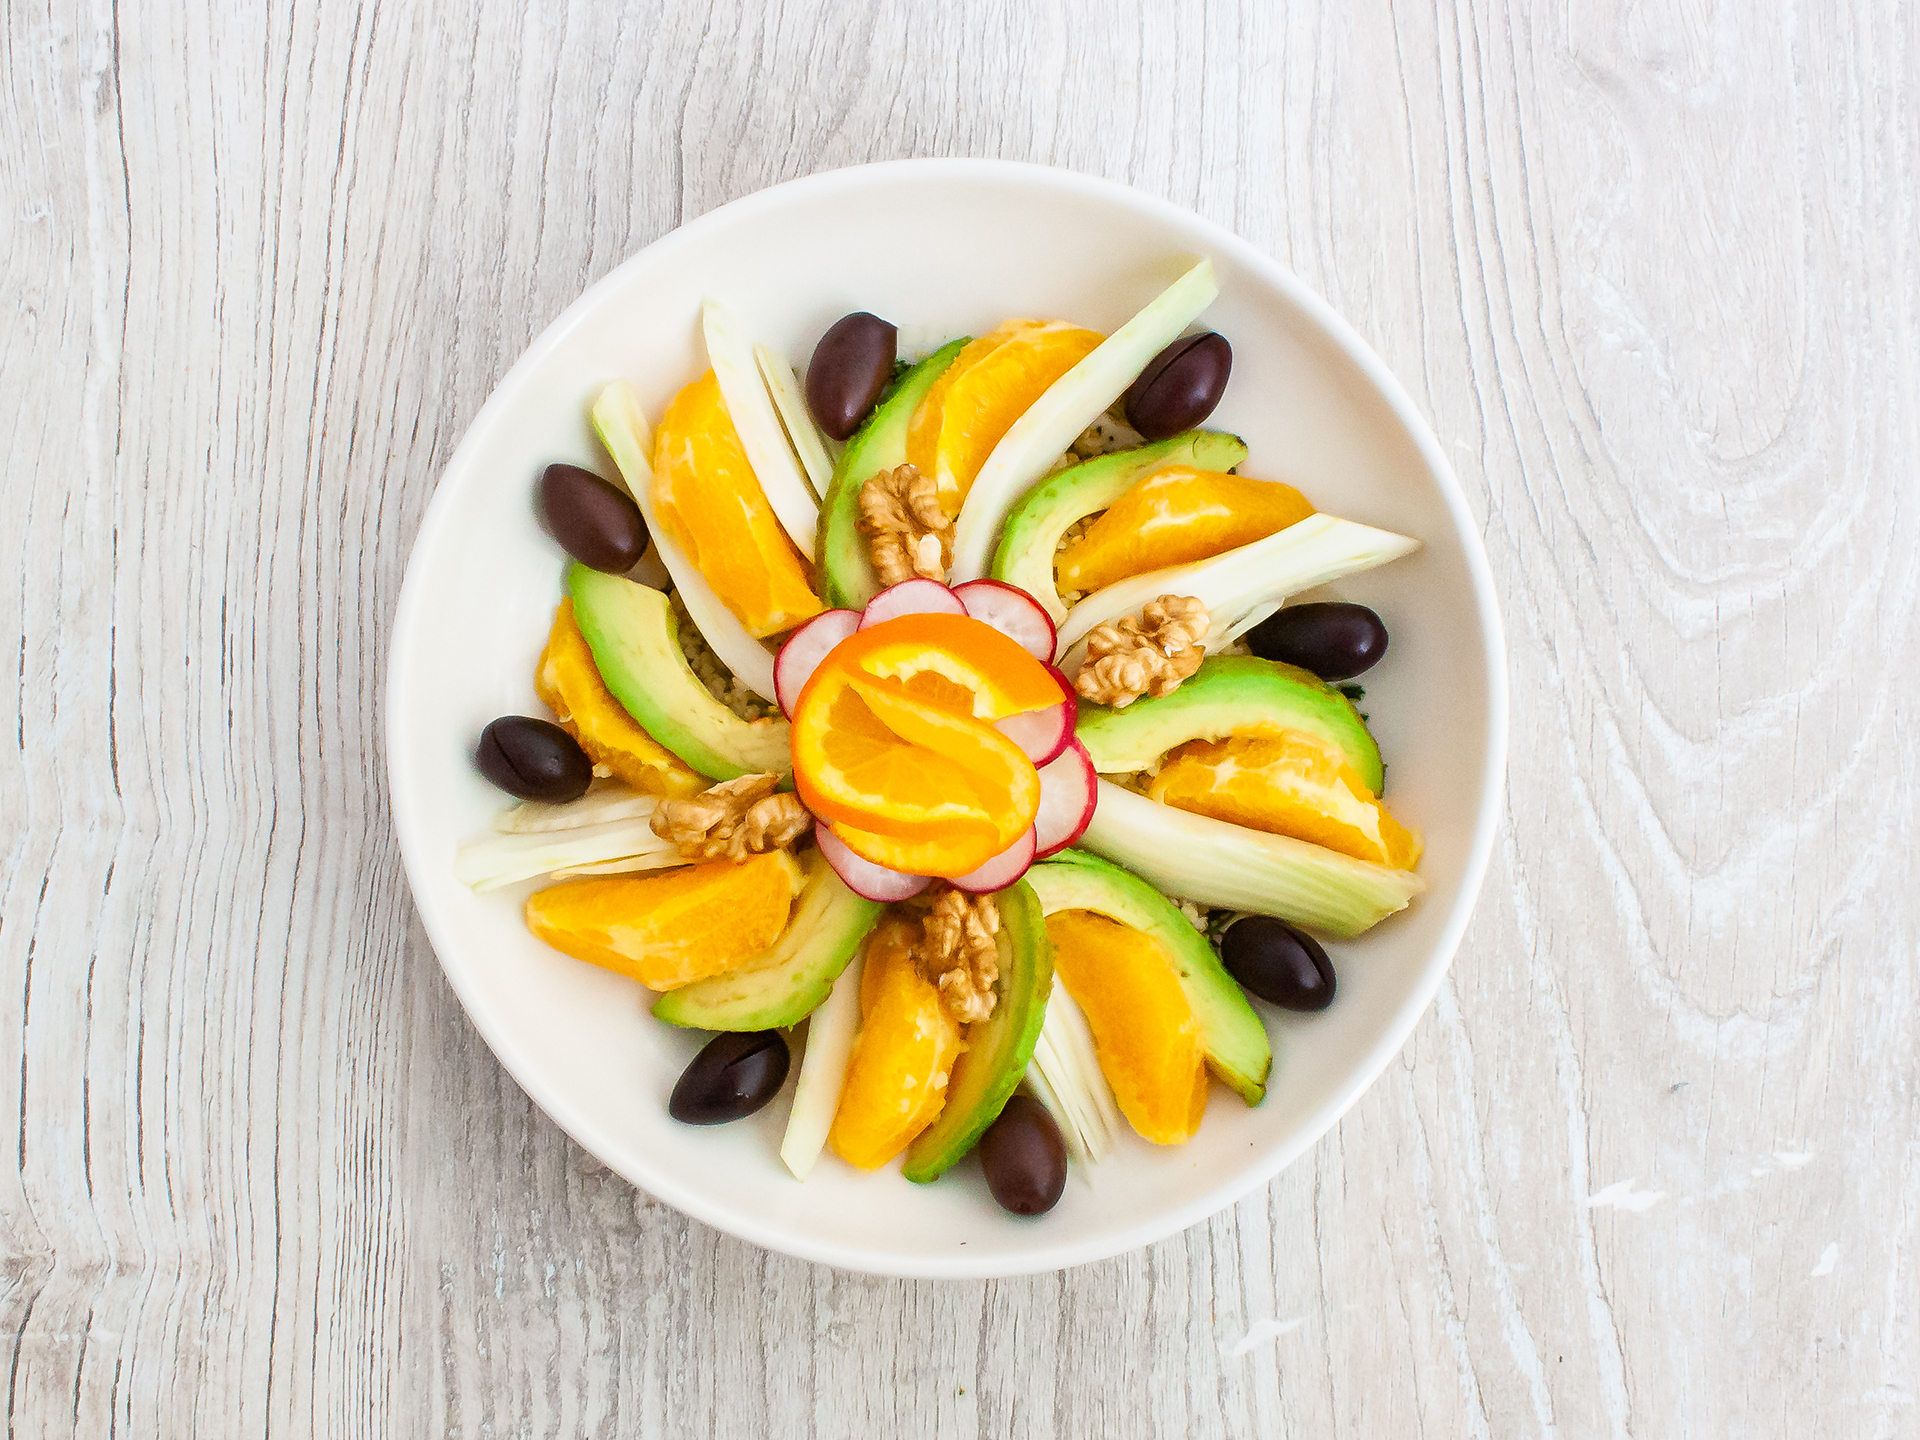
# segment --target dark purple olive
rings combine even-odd
[[[475,754],[478,767],[488,780],[506,792],[527,800],[563,803],[579,798],[587,789],[593,777],[592,764],[573,737],[550,721],[524,716],[505,716],[492,721],[483,731]]]
[[[1365,672],[1382,658],[1388,646],[1388,632],[1377,614],[1366,606],[1345,602],[1323,602],[1284,607],[1248,632],[1246,640],[1255,655],[1305,668],[1329,683],[1345,680]]]
[[[871,410],[891,376],[897,355],[897,327],[865,311],[844,316],[826,331],[816,347],[806,373],[805,392],[809,408],[819,427],[835,440],[848,440]]]
[[[978,1148],[982,1168],[995,1200],[1005,1209],[1019,1215],[1037,1215],[1049,1210],[1059,1201],[1066,1182],[1067,1160],[1064,1142],[1055,1120],[1038,1100],[1024,1094],[1015,1094],[981,1138]]]
[[[1318,940],[1274,917],[1250,916],[1233,923],[1226,931],[1221,946],[1225,968],[1248,992],[1272,1004],[1295,1011],[1319,1011],[1329,1007],[1335,995],[1335,974],[1330,960]]]
[[[742,1118],[761,1109],[780,1091],[790,1069],[790,1051],[778,1031],[754,1032],[724,1032],[709,1042],[687,1067],[673,1089],[668,1105],[670,1116],[683,1123],[699,1125],[721,1124]]]
[[[1231,345],[1217,331],[1175,340],[1151,361],[1124,395],[1124,408],[1128,423],[1148,440],[1162,440],[1202,424],[1218,405],[1228,382],[1232,364]]]
[[[637,564],[645,553],[650,536],[638,506],[627,493],[592,472],[571,464],[549,464],[542,477],[540,491],[542,513],[550,531],[568,553],[592,569],[623,575]]]

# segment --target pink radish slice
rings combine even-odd
[[[1071,695],[1058,705],[1008,716],[994,722],[995,727],[1018,745],[1036,767],[1047,765],[1062,753],[1072,740],[1077,714],[1077,700]]]
[[[860,627],[860,613],[842,608],[821,613],[792,632],[779,651],[774,663],[774,682],[777,700],[783,712],[790,718],[805,683],[828,653]]]
[[[951,592],[961,600],[967,614],[1001,631],[1045,663],[1053,661],[1057,635],[1056,629],[1046,610],[1022,588],[1000,581],[982,579],[963,583]]]
[[[1042,662],[1061,689],[1064,695],[1073,706],[1077,720],[1078,695],[1073,682],[1060,668],[1050,662]]]
[[[1034,827],[1037,845],[1036,859],[1045,859],[1077,841],[1091,823],[1097,803],[1097,774],[1086,748],[1076,739],[1071,739],[1058,757],[1040,769],[1041,796]]]
[[[917,577],[893,585],[883,590],[870,601],[860,616],[859,627],[864,628],[905,615],[920,613],[965,614],[966,608],[953,590],[933,580]]]
[[[827,862],[852,891],[866,899],[888,903],[907,899],[923,891],[931,882],[930,877],[906,874],[877,864],[857,855],[822,822],[814,826],[815,842]]]
[[[978,894],[991,893],[1005,888],[1024,876],[1036,857],[1036,830],[1031,826],[1019,839],[1005,850],[968,874],[952,879],[951,884],[959,889]]]

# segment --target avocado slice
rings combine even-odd
[[[807,856],[807,876],[786,929],[771,948],[743,967],[666,993],[651,1007],[655,1017],[677,1026],[720,1031],[755,1031],[793,1026],[822,1004],[838,978],[887,907],[851,892],[816,849]]]
[[[820,518],[818,568],[828,605],[860,611],[882,588],[872,566],[866,537],[858,531],[860,490],[877,471],[905,464],[907,435],[913,415],[932,386],[968,342],[965,337],[953,341],[911,367],[850,440],[836,465]]]
[[[677,623],[665,593],[576,563],[568,569],[567,584],[577,622],[606,686],[647,733],[703,775],[719,781],[755,773],[790,774],[792,767],[789,723],[783,719],[744,720],[712,696],[687,663],[679,643]]]
[[[968,1154],[1005,1105],[1027,1071],[1044,1019],[1053,981],[1052,947],[1046,932],[1042,907],[1036,892],[1023,880],[995,894],[1001,924],[997,939],[999,966],[994,1009],[987,1019],[966,1027],[964,1048],[952,1071],[945,1104],[934,1121],[909,1147],[904,1167],[905,1178],[918,1183],[930,1183]]]
[[[1060,539],[1079,520],[1113,505],[1136,483],[1161,468],[1178,465],[1217,471],[1229,470],[1246,460],[1248,448],[1239,437],[1223,432],[1190,430],[1161,441],[1094,458],[1051,476],[1028,493],[1010,510],[991,569],[991,577],[1016,585],[1040,601],[1058,625],[1068,613],[1056,590],[1054,562]]]
[[[1127,870],[1082,851],[1070,849],[1032,868],[1026,878],[1045,913],[1076,909],[1088,910],[1146,933],[1161,944],[1175,964],[1181,986],[1198,1023],[1209,1069],[1251,1105],[1261,1103],[1272,1065],[1272,1051],[1265,1027],[1206,939],[1162,893]]]
[[[1172,693],[1163,697],[1144,696],[1119,709],[1082,704],[1075,735],[1087,749],[1098,773],[1121,774],[1142,770],[1175,747],[1194,739],[1219,740],[1235,733],[1277,726],[1305,732],[1337,748],[1373,795],[1381,794],[1384,771],[1378,747],[1352,702],[1337,689],[1301,668],[1252,656],[1212,656]]]

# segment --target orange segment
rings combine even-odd
[[[795,713],[792,735],[798,793],[815,815],[880,833],[913,840],[936,840],[944,827],[957,824],[970,829],[993,828],[986,797],[971,775],[948,758],[905,741],[880,721],[844,675],[835,673],[810,683]]]
[[[1064,550],[1056,561],[1057,582],[1062,592],[1087,592],[1150,570],[1209,558],[1277,533],[1314,513],[1314,507],[1291,485],[1174,464],[1151,473],[1123,494],[1087,531]]]
[[[803,872],[790,854],[776,850],[738,863],[724,858],[651,876],[574,880],[536,892],[525,903],[526,922],[535,936],[565,953],[634,978],[653,990],[667,990],[734,969],[768,949],[787,925],[792,902],[802,887]]]
[[[847,682],[876,718],[903,741],[948,760],[961,769],[987,803],[989,815],[997,826],[1001,849],[1013,842],[1031,825],[1037,811],[1040,791],[1037,771],[1025,753],[1003,733],[975,719],[936,708],[896,687],[853,677]]]
[[[640,792],[682,798],[704,791],[709,782],[654,739],[631,716],[606,687],[574,618],[571,599],[563,599],[536,670],[535,690],[592,761]]]
[[[1334,750],[1302,732],[1282,730],[1270,734],[1237,735],[1221,741],[1193,741],[1172,751],[1148,789],[1149,797],[1183,810],[1318,844],[1356,858],[1401,869],[1413,869],[1423,848],[1419,834],[1399,824]]]
[[[1063,695],[1058,682],[1041,662],[1005,634],[966,615],[916,614],[898,617],[858,632],[832,651],[828,663],[870,676],[900,682],[911,692],[939,706],[988,721],[1061,703]]]
[[[680,391],[663,416],[655,436],[653,493],[661,524],[749,633],[762,638],[787,631],[826,608],[811,587],[806,564],[785,533],[747,459],[712,370]]]
[[[1206,1103],[1207,1078],[1200,1032],[1170,957],[1149,935],[1086,910],[1066,910],[1047,915],[1046,926],[1053,949],[1056,974],[1086,1016],[1101,1068],[1122,1112],[1139,1135],[1156,1144],[1184,1144],[1198,1130]]]
[[[945,510],[955,515],[984,462],[1007,431],[1044,391],[1102,342],[1103,335],[1059,321],[1014,319],[966,345],[922,401],[910,423],[906,457],[925,474],[934,475]]]
[[[944,1103],[950,1072],[961,1048],[959,1027],[942,1004],[937,988],[920,974],[909,953],[918,925],[899,919],[888,919],[874,933],[868,943],[861,987],[863,1026],[855,1045],[828,1140],[837,1154],[860,1169],[875,1169],[893,1159],[937,1116]]]

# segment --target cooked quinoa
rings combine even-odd
[[[1127,424],[1117,404],[1087,427],[1071,445],[1071,453],[1082,460],[1136,447],[1145,443],[1144,437]]]
[[[677,591],[671,591],[669,595],[680,646],[690,668],[713,697],[742,719],[750,721],[766,717],[773,713],[773,706],[736,679],[712,651],[696,626]]]

